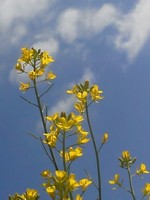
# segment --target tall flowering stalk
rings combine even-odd
[[[16,67],[17,72],[23,74],[27,76],[28,81],[20,83],[19,89],[24,93],[29,90],[33,90],[36,98],[36,102],[29,101],[29,100],[22,96],[21,97],[27,102],[37,107],[39,111],[43,127],[44,132],[42,137],[38,137],[32,134],[36,138],[40,140],[44,149],[54,168],[54,172],[51,170],[47,169],[41,172],[41,175],[44,181],[43,186],[45,191],[49,196],[50,198],[54,200],[58,199],[63,200],[82,200],[84,194],[88,188],[92,184],[92,180],[90,177],[86,177],[79,180],[77,180],[76,175],[72,171],[72,166],[74,162],[79,158],[83,156],[83,146],[90,140],[88,137],[88,132],[83,128],[82,123],[85,120],[81,114],[76,114],[72,112],[68,114],[64,112],[56,113],[49,115],[48,114],[47,108],[45,109],[42,102],[42,97],[50,90],[53,85],[52,80],[56,78],[56,75],[52,71],[48,71],[49,65],[54,61],[53,57],[48,54],[48,52],[42,52],[41,50],[37,50],[33,48],[30,49],[26,47],[21,49],[22,51],[22,56],[18,59],[15,69]],[[24,195],[24,193],[20,195],[16,193],[15,195],[9,196],[10,200],[37,200],[39,197],[39,195],[34,195],[30,197]],[[46,90],[41,92],[40,87],[39,86],[44,83],[48,84]],[[34,191],[32,188],[28,190]]]
[[[40,140],[45,152],[49,159],[51,164],[52,164],[51,169],[45,169],[40,173],[43,180],[43,185],[44,190],[52,200],[83,200],[85,193],[91,184],[95,185],[97,192],[97,200],[103,200],[101,174],[101,164],[100,153],[103,146],[108,140],[109,136],[107,132],[103,134],[101,142],[97,142],[91,122],[89,109],[91,105],[102,100],[103,98],[103,91],[96,85],[91,85],[87,80],[83,83],[77,84],[72,87],[72,89],[67,90],[67,93],[74,96],[76,100],[74,104],[75,112],[67,113],[63,111],[52,113],[48,113],[48,109],[47,106],[43,105],[42,98],[49,91],[53,85],[52,81],[57,77],[52,71],[49,71],[49,65],[54,62],[53,57],[48,54],[48,52],[25,47],[21,49],[22,53],[21,57],[17,61],[15,68],[19,74],[24,74],[27,78],[27,82],[21,81],[19,88],[24,94],[29,90],[33,90],[34,96],[37,102],[33,102],[27,99],[23,96],[20,97],[37,108],[38,108],[43,127],[43,132],[42,136],[38,137],[34,134],[30,133],[31,135]],[[128,150],[122,152],[121,156],[118,159],[122,169],[126,170],[128,179],[128,187],[125,186],[118,173],[115,174],[113,179],[108,182],[116,187],[112,189],[121,188],[130,194],[131,200],[136,200],[136,194],[134,188],[133,179],[136,175],[140,177],[144,174],[149,174],[150,172],[145,164],[141,163],[134,173],[131,169],[137,159],[132,157]],[[89,175],[78,180],[77,176],[73,171],[73,164],[84,155],[84,147],[89,141],[92,144],[96,161],[95,165],[97,169],[97,181],[93,180]],[[40,197],[37,190],[29,188],[24,193],[20,194],[16,193],[9,196],[9,200],[38,200]],[[146,183],[143,188],[141,200],[146,198],[150,199],[150,183]],[[88,131],[84,129],[83,122],[86,121],[88,126]],[[41,84],[46,84],[47,86],[45,90],[41,90]]]
[[[98,146],[96,143],[96,142],[92,127],[90,120],[89,111],[89,107],[93,104],[91,103],[97,102],[103,99],[103,95],[102,97],[103,91],[99,89],[98,85],[94,85],[90,86],[89,81],[85,81],[84,84],[76,84],[72,89],[67,91],[68,94],[72,94],[76,96],[77,101],[74,105],[74,106],[79,113],[84,114],[86,117],[92,142],[95,154],[97,170],[98,182],[97,188],[98,194],[98,199],[101,200],[102,200],[102,194],[101,187],[102,189],[101,182],[101,174],[100,163],[99,152],[104,143],[106,143],[106,142],[108,138],[108,134],[105,134],[103,138],[102,144],[99,148]]]
[[[110,180],[108,184],[115,185],[117,186],[112,189],[114,189],[121,188],[130,194],[132,199],[135,200],[137,199],[136,196],[134,189],[133,181],[133,177],[136,176],[140,176],[140,177],[145,174],[149,174],[150,172],[147,168],[145,164],[144,163],[140,164],[139,168],[136,169],[134,173],[131,172],[131,168],[134,164],[136,162],[136,158],[134,156],[132,159],[130,152],[126,150],[124,151],[122,151],[122,155],[118,159],[120,163],[120,166],[121,168],[126,170],[127,172],[128,180],[129,184],[128,188],[124,186],[123,181],[124,180],[120,180],[120,176],[119,174],[115,174],[114,179]],[[150,198],[150,184],[148,183],[146,183],[142,190],[142,199],[144,199],[146,197]]]

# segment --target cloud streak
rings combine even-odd
[[[146,42],[150,35],[150,23],[149,18],[150,20],[150,14],[149,10],[150,6],[150,1],[148,0],[140,0],[137,4],[134,9],[127,14],[126,15],[122,15],[122,18],[121,19],[116,21],[116,24],[115,24],[118,30],[118,34],[115,41],[116,48],[126,51],[129,59],[131,59],[135,58]]]
[[[133,60],[138,54],[142,49],[144,45],[150,36],[150,11],[149,13],[150,1],[148,0],[139,0],[132,9],[124,13],[119,7],[114,4],[104,4],[100,7],[90,7],[90,9],[87,7],[82,8],[74,7],[66,7],[62,10],[56,9],[55,14],[52,18],[48,16],[54,2],[56,7],[58,2],[55,0],[28,0],[24,1],[16,0],[6,0],[1,3],[0,12],[0,27],[1,25],[0,33],[2,46],[4,42],[9,43],[12,45],[18,44],[24,36],[31,34],[29,27],[32,20],[38,20],[42,15],[42,19],[46,19],[44,23],[39,22],[39,27],[42,23],[42,29],[36,30],[33,38],[29,43],[38,48],[47,49],[50,53],[55,54],[59,53],[61,45],[65,43],[71,45],[75,43],[80,39],[84,44],[88,39],[92,39],[96,36],[100,36],[106,28],[113,27],[117,30],[113,35],[111,31],[106,33],[105,37],[111,37],[114,39],[112,41],[116,50],[125,52],[129,60]],[[50,28],[53,27],[53,30]]]

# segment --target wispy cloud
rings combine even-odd
[[[57,31],[63,40],[70,43],[75,41],[76,39],[81,38],[90,37],[101,32],[102,31],[108,26],[112,24],[116,18],[118,14],[118,13],[117,9],[112,5],[110,4],[106,4],[101,7],[102,8],[97,9],[97,8],[84,9],[80,9],[70,8],[64,11],[59,15],[57,27]]]
[[[12,1],[14,0],[6,0],[1,2],[0,11],[0,36],[1,41],[6,43],[6,41],[12,43],[12,44],[16,43],[26,34],[27,34],[28,27],[27,24],[30,23],[36,16],[36,18],[41,16],[54,1],[55,0],[42,0],[44,1],[38,0],[21,0],[23,1],[18,0]]]
[[[121,19],[118,19],[115,24],[118,30],[118,34],[116,38],[115,43],[116,47],[119,49],[126,51],[129,59],[131,59],[135,58],[144,45],[147,40],[150,36],[150,23],[149,18],[150,20],[150,14],[149,10],[150,6],[150,1],[148,0],[139,0],[135,7],[130,12],[125,15],[123,15],[122,14]]]
[[[58,53],[59,49],[59,43],[57,39],[55,39],[53,35],[52,35],[48,32],[44,33],[42,33],[38,35],[37,34],[35,38],[36,42],[32,44],[33,47],[37,49],[41,49],[43,51],[47,51],[52,55],[56,55],[54,54]]]
[[[33,30],[29,28],[31,22],[44,16],[48,16],[44,23],[38,22],[39,30],[36,30],[33,34],[32,41],[28,42],[37,48],[40,48],[44,50],[48,50],[51,54],[55,54],[60,53],[60,51],[62,44],[66,43],[71,46],[73,42],[73,44],[78,44],[78,39],[80,39],[82,45],[85,42],[88,49],[88,42],[86,44],[86,41],[100,35],[107,28],[111,26],[115,28],[116,32],[112,35],[111,31],[106,33],[105,37],[109,36],[113,37],[112,43],[114,44],[114,48],[120,51],[124,51],[127,55],[130,60],[134,59],[142,49],[145,43],[150,36],[150,22],[149,24],[150,14],[149,10],[150,4],[150,0],[140,0],[135,2],[135,6],[131,9],[129,11],[123,12],[119,7],[114,4],[104,4],[100,7],[90,7],[80,7],[82,8],[74,7],[66,7],[62,10],[56,9],[55,17],[53,16],[52,18],[49,16],[53,3],[56,2],[55,6],[57,7],[57,3],[60,3],[55,0],[42,0],[44,1],[36,0],[22,0],[20,3],[20,0],[6,0],[1,3],[0,12],[0,36],[1,46],[3,46],[3,43],[15,44],[21,41],[22,38],[26,35],[30,35]],[[40,29],[40,23],[42,24],[42,29]],[[100,41],[98,41],[100,46]]]

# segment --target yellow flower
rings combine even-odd
[[[67,90],[67,94],[76,94],[78,91],[78,89],[76,85],[75,84],[71,90]]]
[[[118,158],[120,162],[120,166],[123,168],[127,168],[131,166],[131,165],[135,163],[136,159],[135,157],[133,158],[131,157],[130,152],[126,150],[127,151],[124,151],[122,152],[122,156]]]
[[[103,99],[103,96],[100,96],[104,93],[103,92],[102,90],[99,90],[98,85],[94,85],[90,88],[90,92],[92,100],[95,101]]]
[[[123,151],[122,154],[122,159],[127,162],[130,161],[131,157],[130,152],[128,151]]]
[[[119,178],[120,177],[119,174],[115,174],[114,177],[114,179],[109,181],[109,184],[115,185],[114,184],[120,185]]]
[[[62,183],[66,180],[67,176],[67,172],[62,170],[56,170],[55,173],[56,176],[55,177],[56,182],[61,183]]]
[[[19,62],[23,62],[28,63],[32,60],[34,52],[33,49],[29,49],[26,47],[25,47],[21,49],[22,51],[22,57],[19,59],[18,60]]]
[[[45,170],[41,172],[41,176],[44,178],[48,178],[52,176],[51,175],[50,170]]]
[[[73,113],[71,113],[71,116],[74,122],[74,125],[76,125],[80,122],[84,120],[84,118],[80,115],[76,115]]]
[[[136,170],[136,172],[138,175],[142,174],[146,174],[150,173],[147,169],[145,164],[142,163],[140,166],[140,168]]]
[[[82,200],[84,199],[80,196],[82,195],[77,194],[76,196],[76,200]]]
[[[15,65],[16,70],[21,71],[19,72],[24,72],[24,71],[20,62],[17,62],[16,67]]]
[[[26,198],[24,194],[20,195],[17,193],[16,193],[12,196],[9,195],[9,200],[26,200]]]
[[[76,110],[80,113],[84,113],[85,109],[85,103],[81,102],[77,102],[79,103],[75,103],[74,106]]]
[[[47,140],[43,140],[43,142],[47,144],[53,148],[56,146],[57,138],[57,134],[56,136],[55,132],[50,132],[52,133],[48,133],[44,134],[46,139]]]
[[[108,140],[108,138],[109,136],[107,132],[105,133],[104,134],[102,140],[102,144],[105,144]]]
[[[26,92],[30,87],[30,83],[28,82],[29,83],[20,82],[20,85],[19,90]]]
[[[146,196],[150,195],[150,183],[146,183],[144,186],[144,188],[142,190],[143,195]]]
[[[48,187],[47,186],[46,191],[52,199],[55,199],[55,195],[56,187],[53,185]]]
[[[49,53],[45,51],[44,53],[43,51],[41,58],[41,62],[42,66],[45,65],[43,66],[50,64],[48,63],[54,62],[54,60],[52,56],[49,56]]]
[[[77,144],[83,144],[88,143],[90,139],[88,138],[87,137],[88,132],[84,132],[86,133],[84,134],[79,133],[78,136]]]
[[[38,196],[38,191],[34,189],[29,189],[29,187],[26,191],[26,194],[27,200],[29,199],[30,200],[35,200],[39,195]]]
[[[35,74],[38,78],[38,76],[42,76],[43,75],[45,71],[44,68],[38,68],[40,69],[35,69]]]
[[[72,129],[74,125],[74,120],[72,119],[70,119],[66,117],[59,117],[55,122],[57,127],[64,131],[68,131]]]
[[[46,119],[49,121],[55,121],[58,117],[59,114],[57,113],[53,114],[55,115],[50,116],[46,116]]]
[[[31,70],[33,71],[28,72],[28,75],[31,80],[35,80],[36,79],[36,75],[35,71]]]
[[[85,179],[81,179],[79,182],[79,186],[80,185],[83,191],[85,191],[90,184],[92,184],[92,181],[88,179],[84,178]]]
[[[86,100],[88,93],[85,91],[81,92],[78,92],[76,95],[77,98],[81,100]]]
[[[68,152],[65,152],[65,156],[64,154],[66,162],[69,162],[75,160],[77,158],[82,156],[83,155],[82,148],[80,147],[78,147],[74,149],[71,147],[70,147]],[[62,152],[61,150],[60,155],[63,156],[63,151]]]
[[[52,72],[48,72],[46,75],[46,80],[52,80],[56,78],[56,75]]]
[[[87,138],[88,132],[84,130],[80,124],[78,124],[77,127],[77,138],[78,136],[77,143],[80,144],[84,144],[88,142],[89,142],[89,140],[91,139]]]
[[[79,187],[79,183],[77,182],[75,178],[76,178],[74,174],[70,174],[67,181],[67,186],[69,190],[69,191],[73,191]]]

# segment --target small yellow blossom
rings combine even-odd
[[[35,71],[31,70],[33,71],[28,72],[28,75],[31,80],[35,80],[36,79],[36,75]]]
[[[136,170],[136,172],[138,175],[142,174],[146,174],[150,173],[148,169],[147,171],[146,165],[142,163],[140,166],[140,168]]]
[[[48,178],[51,177],[51,173],[50,170],[45,170],[41,172],[41,176],[44,178]]]
[[[78,102],[74,104],[75,109],[80,113],[84,113],[85,111],[85,103],[81,102]]]
[[[18,60],[19,62],[23,62],[28,63],[32,60],[34,52],[33,49],[29,49],[26,47],[25,47],[21,49],[22,51],[22,57],[19,59]]]
[[[115,174],[114,177],[115,178],[111,180],[110,179],[109,184],[115,185],[114,184],[120,185],[119,178],[120,177],[119,174]]]
[[[86,100],[88,93],[85,91],[81,92],[78,92],[76,95],[76,97],[80,99],[81,100]]]
[[[46,139],[47,140],[43,140],[43,142],[47,144],[51,147],[54,148],[56,145],[57,140],[57,136],[55,132],[50,132],[52,133],[48,133],[44,134]]]
[[[66,180],[67,176],[67,172],[62,170],[56,170],[55,173],[56,176],[55,177],[56,182],[61,183],[62,183]]]
[[[130,162],[131,156],[129,151],[123,151],[122,154],[122,158],[123,160],[128,162],[129,160]]]
[[[19,90],[26,92],[30,87],[30,83],[28,82],[29,83],[20,82],[20,85]]]
[[[84,118],[80,115],[76,115],[73,113],[71,113],[71,116],[74,122],[74,125],[80,124],[78,123],[84,120]]]
[[[67,186],[69,190],[69,191],[73,191],[79,187],[79,183],[77,182],[75,178],[76,178],[74,174],[70,174],[67,181]]]
[[[41,58],[41,62],[42,66],[45,65],[43,66],[50,64],[48,63],[54,62],[54,60],[52,56],[49,56],[49,53],[45,51],[44,53],[43,51]]]
[[[78,124],[77,127],[77,144],[84,144],[88,142],[90,142],[88,141],[91,139],[87,138],[88,132],[84,130],[80,124]]]
[[[46,191],[51,198],[54,199],[55,199],[55,195],[56,187],[53,185],[48,187],[47,186]]]
[[[46,119],[49,121],[55,121],[58,117],[59,114],[57,113],[53,114],[55,115],[50,116],[46,116]]]
[[[91,183],[92,185],[92,181],[88,179],[84,178],[85,179],[81,179],[79,182],[79,186],[80,185],[83,191],[85,191],[88,187]]]
[[[107,132],[105,133],[104,134],[102,140],[102,144],[105,144],[108,140],[108,138],[109,136]]]
[[[43,75],[45,71],[44,68],[38,68],[40,69],[35,69],[35,73],[37,77],[42,76]]]
[[[82,148],[80,147],[76,147],[74,150],[73,147],[70,147],[68,152],[65,152],[65,156],[64,154],[66,162],[69,162],[74,160],[77,159],[77,158],[82,156],[83,155]],[[61,150],[60,155],[63,156],[63,151],[62,152]]]
[[[74,120],[73,119],[69,119],[65,117],[60,117],[55,121],[57,122],[55,122],[57,127],[64,131],[68,131],[72,129],[74,125]]]
[[[123,168],[127,168],[131,166],[131,165],[135,163],[136,160],[135,156],[134,158],[131,157],[130,152],[126,150],[127,151],[122,151],[122,156],[118,158],[120,162],[120,166]]]
[[[56,78],[56,75],[52,72],[48,72],[46,75],[46,80],[52,80]]]
[[[67,94],[76,94],[78,91],[78,89],[76,85],[75,84],[71,90],[67,90]]]
[[[21,71],[19,72],[24,72],[24,71],[20,62],[17,62],[16,67],[15,65],[16,70]]]
[[[101,90],[99,90],[98,85],[94,85],[90,88],[90,92],[92,100],[95,101],[103,99],[103,95],[102,97],[103,91]]]
[[[29,199],[30,200],[35,200],[38,195],[38,191],[34,189],[29,189],[29,187],[26,191],[26,196],[27,200]]]
[[[76,196],[76,200],[83,200],[83,199],[81,195],[77,194]]]
[[[150,196],[150,183],[146,183],[144,186],[144,188],[142,190],[143,195],[146,196]]]

